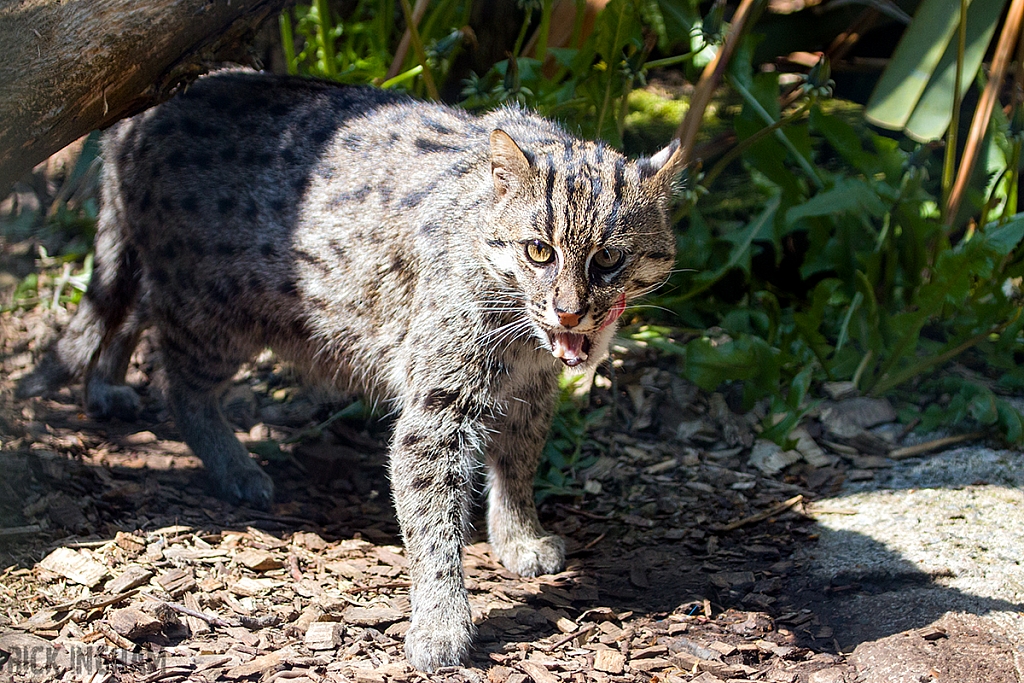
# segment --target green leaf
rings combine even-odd
[[[951,42],[959,19],[959,4],[951,0],[923,0],[889,61],[889,64],[867,102],[866,117],[871,123],[893,130],[900,130],[906,125],[938,69],[944,53]],[[975,0],[986,17],[990,9],[985,0]],[[965,71],[964,80],[969,86],[974,78],[974,74]]]
[[[1004,257],[1010,254],[1021,242],[1024,237],[1024,212],[1013,217],[1006,223],[1002,225],[988,225],[984,231],[984,240],[987,246],[1000,256]]]
[[[1018,410],[1004,400],[1000,399],[996,403],[997,419],[1000,430],[1009,443],[1017,445],[1024,443],[1024,418]]]
[[[958,43],[955,33],[949,42],[942,57],[904,127],[904,132],[911,138],[920,142],[927,142],[939,139],[944,135],[951,121],[954,98],[955,77]],[[967,16],[966,39],[960,96],[964,96],[977,74],[996,28],[1006,0],[972,0]],[[954,13],[959,16],[959,6]]]
[[[786,221],[791,224],[802,218],[817,216],[831,216],[838,213],[847,212],[860,214],[865,213],[878,217],[883,215],[887,208],[878,194],[867,181],[857,178],[839,178],[833,187],[817,194],[802,204],[790,208],[786,213]]]

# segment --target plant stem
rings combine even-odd
[[[333,38],[330,34],[331,19],[329,6],[326,0],[314,0],[318,18],[317,29],[317,38],[322,55],[324,76],[331,80],[336,79],[337,73],[334,52]]]
[[[379,86],[383,89],[387,89],[404,82],[422,73],[424,68],[420,65],[418,65],[384,82]]]
[[[796,148],[783,131],[777,129],[772,132],[777,140],[792,154],[798,164],[804,172],[808,176],[818,189],[824,188],[824,184],[814,168],[810,163]],[[773,118],[745,87],[735,79],[725,75],[726,81],[740,94],[746,104],[769,126],[773,126],[776,122]]]
[[[758,131],[735,146],[715,164],[705,177],[702,184],[705,188],[709,188],[715,179],[738,157],[753,145],[768,135],[800,117],[812,106],[814,100],[810,100],[791,114]]]
[[[297,66],[295,57],[294,36],[290,10],[285,9],[279,16],[279,23],[284,54],[286,62],[287,73],[291,75],[297,75]]]
[[[531,6],[527,11],[512,51],[512,58],[518,58],[524,42],[532,17],[533,10]]]
[[[543,0],[541,21],[538,30],[537,42],[534,52],[535,57],[542,65],[545,61],[550,28],[551,16],[554,0]]]
[[[423,69],[422,74],[424,83],[429,97],[434,100],[439,100],[439,94],[435,84],[429,67],[427,61],[425,52],[409,0],[401,0],[401,5],[409,34],[411,43],[420,65]]]
[[[958,36],[957,51],[951,120],[947,131],[946,144],[942,173],[942,193],[944,210],[952,188],[955,170],[961,100],[961,93],[963,74],[963,65],[966,47],[966,28],[968,0],[960,0],[960,16],[958,28]]]
[[[998,334],[1011,324],[1020,316],[1021,311],[1018,307],[1013,318],[966,340],[960,344],[937,355],[923,359],[902,371],[891,377],[883,374],[868,395],[878,396],[931,368],[955,357],[984,340],[993,334]]]

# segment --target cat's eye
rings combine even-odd
[[[539,240],[532,240],[526,244],[525,249],[526,254],[530,261],[538,265],[546,265],[551,263],[554,259],[554,251],[551,246]]]
[[[601,270],[608,271],[612,270],[619,266],[622,262],[625,254],[620,250],[612,248],[605,248],[598,251],[593,255],[592,260],[593,264]]]

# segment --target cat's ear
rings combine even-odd
[[[517,188],[526,180],[531,169],[531,163],[527,156],[508,134],[500,129],[494,129],[490,136],[491,168],[496,200],[500,199]]]
[[[678,139],[673,139],[667,146],[651,157],[639,159],[636,163],[642,180],[670,194],[677,177],[683,169],[682,149]]]

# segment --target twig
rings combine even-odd
[[[146,598],[165,604],[173,610],[185,615],[200,619],[213,626],[224,627],[229,627],[232,625],[219,617],[208,615],[198,610],[194,610],[179,604],[163,600],[143,591],[141,595]]]
[[[779,514],[795,506],[803,501],[804,497],[801,493],[772,507],[767,510],[761,512],[732,522],[720,528],[724,531],[731,531],[747,525],[762,521]]]
[[[602,521],[613,521],[615,517],[596,514],[560,503],[555,506],[567,512],[590,519]]]
[[[410,45],[411,35],[410,27],[408,25],[396,50],[394,58],[384,80],[389,80],[398,75],[407,54]],[[417,0],[412,12],[413,21],[413,25],[418,25],[425,13],[429,0]]]
[[[1019,29],[1024,18],[1024,0],[1012,0],[996,47],[988,81],[976,109],[953,188],[948,196],[944,216],[946,227],[951,227],[955,221],[981,149],[981,145],[986,131],[1011,58]]]
[[[347,593],[357,593],[383,589],[402,588],[406,588],[411,587],[411,582],[407,581],[395,581],[376,585],[354,586],[346,590]]]
[[[41,526],[37,524],[32,524],[24,526],[0,528],[0,538],[6,538],[10,537],[34,534],[42,530]]]
[[[96,625],[96,629],[109,641],[117,647],[132,652],[136,649],[136,644],[116,632],[107,623],[100,622]]]
[[[729,31],[723,44],[713,59],[705,68],[691,97],[690,106],[675,135],[680,141],[680,152],[679,167],[683,168],[691,162],[693,144],[703,119],[704,113],[714,92],[721,80],[731,59],[745,32],[750,18],[759,12],[764,3],[759,0],[742,0],[732,18]]]
[[[942,449],[951,445],[967,441],[983,438],[987,434],[984,432],[974,432],[970,433],[946,437],[911,446],[904,447],[891,451],[888,456],[890,459],[899,460],[908,458],[935,450]]]
[[[589,550],[595,546],[606,537],[607,533],[608,532],[604,532],[586,544],[583,548],[583,550]]]

